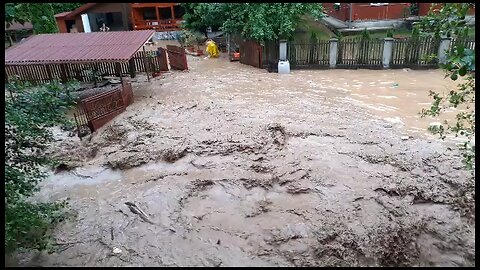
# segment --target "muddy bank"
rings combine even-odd
[[[18,257],[20,265],[67,266],[79,265],[100,266],[427,266],[470,266],[475,264],[474,176],[464,170],[454,144],[427,138],[393,125],[366,107],[340,100],[354,90],[333,84],[318,86],[325,71],[305,71],[282,76],[235,63],[189,57],[190,71],[169,73],[148,83],[139,79],[134,85],[135,103],[108,125],[84,141],[57,133],[59,139],[49,151],[65,160],[67,170],[54,174],[44,182],[38,200],[70,199],[74,215],[56,230],[56,251],[51,254],[23,254]],[[132,210],[126,202],[135,204],[140,210]],[[400,138],[405,133],[411,136],[407,141]],[[143,212],[148,218],[142,218],[137,212]]]

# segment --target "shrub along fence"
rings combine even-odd
[[[340,40],[336,39],[331,39],[328,41],[312,41],[308,43],[300,43],[293,41],[287,42],[287,57],[290,63],[291,69],[311,69],[334,68],[352,69],[361,68],[377,69],[388,68],[410,68],[414,69],[433,68],[437,68],[439,63],[444,63],[449,52],[457,45],[462,45],[467,48],[475,50],[475,40],[471,38],[465,39],[438,38],[424,37],[419,38],[401,39],[386,38],[384,39],[361,39],[363,38],[351,39],[345,38]],[[268,68],[269,71],[276,70],[279,58],[279,41],[271,41],[265,43],[263,47],[263,68]]]

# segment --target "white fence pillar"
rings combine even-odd
[[[279,47],[279,60],[282,61],[286,61],[287,59],[287,41],[285,40],[280,40]]]
[[[448,51],[450,47],[451,39],[452,38],[444,37],[443,37],[440,42],[438,52],[438,62],[441,64],[445,64],[447,60],[448,55]]]
[[[385,38],[384,41],[383,54],[382,58],[382,62],[383,68],[388,69],[390,66],[393,50],[393,45],[394,39],[392,38]]]
[[[334,38],[333,38],[328,42],[330,42],[329,63],[330,68],[335,68],[336,66],[338,54],[338,39]]]

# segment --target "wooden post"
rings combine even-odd
[[[159,7],[155,7],[156,12],[156,16],[158,25],[155,27],[159,27],[160,25],[160,21],[159,23],[160,20]]]
[[[49,79],[52,84],[53,82],[53,78],[50,65],[48,64],[46,65],[45,65]]]
[[[135,60],[133,56],[129,61],[129,69],[131,78],[135,78],[136,74],[136,71]]]
[[[66,65],[67,64],[61,64],[61,79],[62,83],[66,83],[67,81]]]
[[[116,72],[119,77],[120,77],[120,80],[122,87],[123,90],[123,78],[121,70],[121,64],[120,62],[116,62],[115,64],[116,68]]]
[[[92,68],[93,72],[92,72],[93,74],[94,86],[97,87],[97,68],[96,63],[93,63],[93,70]]]
[[[148,66],[147,56],[145,48],[145,46],[143,46],[143,50],[144,54],[143,56],[144,60],[145,69],[147,76],[148,81],[150,82],[150,79],[148,71],[149,71]]]

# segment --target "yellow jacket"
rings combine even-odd
[[[217,46],[214,41],[210,41],[207,43],[207,47],[206,50],[208,54],[212,57],[219,57],[220,52]]]

